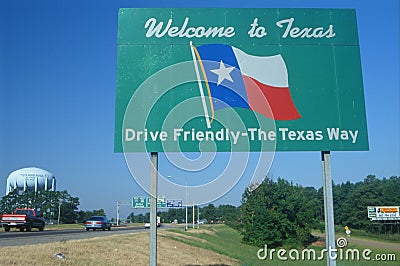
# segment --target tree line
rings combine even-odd
[[[256,188],[248,187],[242,195],[242,205],[237,209],[240,214],[240,218],[232,223],[242,233],[244,242],[259,246],[266,244],[272,247],[288,245],[289,246],[305,246],[312,240],[311,229],[315,228],[324,230],[324,211],[323,188],[304,187],[290,183],[280,178],[275,182],[267,177],[262,184]],[[333,184],[333,203],[335,224],[341,227],[347,226],[353,229],[371,231],[374,227],[368,217],[367,206],[400,206],[400,177],[394,176],[387,178],[379,179],[373,175],[368,175],[364,180],[356,183],[349,182],[338,184]],[[398,233],[398,228],[391,227],[394,233]],[[379,230],[388,231],[381,226]]]
[[[203,221],[210,223],[229,223],[237,218],[238,214],[239,216],[238,208],[232,205],[220,205],[216,207],[212,204],[202,207],[195,206],[194,211],[194,220],[196,224],[199,217],[200,221]],[[156,215],[160,217],[162,223],[173,223],[175,220],[179,223],[185,223],[186,217],[186,212],[185,208],[171,208],[166,211],[158,211]],[[144,214],[136,214],[132,211],[127,218],[127,223],[144,223],[150,221],[150,213],[148,212]],[[193,207],[188,205],[188,223],[193,223]]]
[[[200,212],[200,219],[205,219],[209,222],[223,222],[241,232],[245,243],[261,247],[266,243],[269,247],[286,246],[307,246],[313,239],[310,229],[317,229],[324,230],[324,211],[323,188],[303,187],[280,178],[275,181],[267,177],[260,186],[250,186],[243,192],[241,206],[224,205],[216,206],[210,204],[201,208],[195,208],[195,219],[197,219],[197,212]],[[367,206],[400,206],[400,177],[394,176],[388,178],[378,179],[373,175],[369,175],[362,181],[355,183],[347,182],[339,184],[333,184],[334,210],[335,224],[341,227],[348,226],[353,229],[359,229],[371,232],[372,224],[368,217]],[[171,222],[175,220],[182,224],[185,220],[185,209],[170,209],[165,212],[157,212],[163,222]],[[149,222],[149,213],[136,215],[132,212],[128,217],[129,222]],[[192,223],[192,208],[188,210],[188,223]],[[393,229],[394,234],[399,229]]]
[[[28,192],[28,191],[21,193],[16,189],[5,196],[0,201],[0,214],[11,213],[17,208],[31,208],[35,209],[50,223],[55,223],[59,222],[64,224],[77,223],[84,223],[91,215],[105,215],[104,209],[89,211],[77,210],[80,203],[78,197],[71,196],[66,190],[62,191],[46,191]]]
[[[367,206],[400,206],[400,177],[396,176],[393,176],[389,178],[378,179],[373,175],[368,175],[364,180],[356,183],[352,183],[348,182],[339,184],[333,186],[335,224],[346,225],[351,228],[367,230],[371,230],[371,222],[367,216]],[[318,193],[322,194],[322,188]]]

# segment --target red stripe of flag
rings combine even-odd
[[[294,104],[291,97],[289,88],[276,87],[267,85],[260,82],[253,78],[243,75],[244,82],[248,96],[248,100],[251,110],[259,113],[269,118],[276,120],[292,120],[297,119],[301,117]]]

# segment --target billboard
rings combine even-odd
[[[302,9],[184,8],[156,8],[152,9],[122,8],[119,12],[118,47],[114,148],[116,152],[237,151],[351,151],[369,150],[357,25],[355,11],[350,9]]]
[[[367,208],[368,214],[368,218],[372,220],[400,220],[400,207],[398,206],[368,206]]]

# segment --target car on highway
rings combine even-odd
[[[100,229],[104,231],[106,230],[110,231],[111,229],[111,223],[107,218],[106,216],[91,216],[87,221],[86,219],[85,225],[86,231],[89,231],[91,228],[94,232],[96,229]]]
[[[159,227],[161,226],[161,219],[158,215],[157,217],[156,226]],[[144,226],[145,230],[146,229],[150,228],[151,224],[150,226],[150,222],[146,222]]]
[[[37,228],[41,231],[43,231],[45,227],[46,222],[42,215],[34,209],[26,208],[18,208],[11,214],[3,214],[1,217],[1,224],[5,231],[8,232],[10,231],[10,228],[16,228],[23,232],[25,229],[28,233],[33,228]]]

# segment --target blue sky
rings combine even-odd
[[[400,175],[399,119],[399,4],[397,0],[373,1],[354,1],[350,0],[336,1],[277,1],[234,1],[113,1],[87,0],[55,1],[1,1],[0,9],[0,196],[4,195],[7,176],[16,169],[32,166],[43,168],[55,174],[59,190],[67,189],[69,193],[80,198],[82,210],[104,208],[110,217],[114,217],[116,200],[129,201],[132,196],[145,194],[132,177],[122,154],[113,153],[118,15],[118,7],[259,7],[354,8],[357,14],[370,149],[366,152],[332,152],[331,157],[333,179],[336,183],[361,181],[370,173],[380,178]],[[322,183],[320,152],[283,152],[276,154],[269,175],[274,178],[282,177],[305,186],[321,187]],[[239,204],[243,190],[249,179],[245,177],[229,194],[214,203]],[[160,170],[175,177],[180,173],[165,160],[165,156],[160,155]],[[148,166],[138,161],[137,166],[146,174]],[[251,160],[249,172],[255,171],[255,163]],[[124,208],[122,215],[131,211],[128,206]]]

